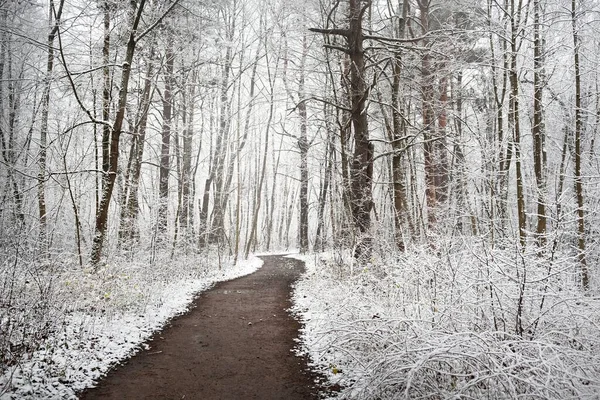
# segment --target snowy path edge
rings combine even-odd
[[[321,337],[319,333],[321,318],[317,315],[313,315],[315,311],[324,308],[325,300],[319,296],[311,289],[317,268],[318,261],[325,253],[307,254],[300,254],[292,253],[284,257],[305,262],[305,271],[293,285],[291,295],[292,305],[290,312],[302,325],[299,332],[299,341],[295,350],[296,354],[306,358],[309,367],[325,378],[326,382],[321,382],[322,387],[334,387],[342,383],[337,375],[333,372],[329,360],[317,344]],[[334,399],[338,397],[335,392],[328,391],[323,393],[324,399]],[[332,325],[337,321],[331,321]]]
[[[133,355],[146,346],[145,342],[154,334],[162,329],[171,319],[188,311],[191,304],[197,296],[219,282],[231,280],[253,273],[262,266],[263,261],[252,255],[248,260],[241,261],[234,267],[215,271],[202,279],[182,280],[168,284],[160,295],[163,301],[159,306],[149,305],[144,314],[126,313],[116,316],[92,315],[80,312],[71,315],[57,337],[48,338],[46,348],[36,350],[29,359],[23,360],[0,377],[0,400],[27,399],[77,399],[77,393],[86,388],[91,387],[112,368]],[[54,346],[49,343],[61,343],[61,346]],[[11,389],[3,393],[10,385]]]

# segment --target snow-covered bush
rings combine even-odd
[[[0,399],[75,398],[76,392],[90,386],[111,367],[138,350],[143,342],[175,315],[185,311],[196,294],[208,288],[214,283],[250,273],[260,265],[260,260],[253,258],[234,267],[229,259],[219,266],[213,253],[170,256],[169,252],[153,254],[136,254],[136,258],[113,257],[96,271],[79,267],[74,258],[64,257],[60,263],[57,257],[53,257],[54,262],[43,264],[5,258],[0,271],[0,355]]]
[[[435,247],[427,245],[411,248],[405,254],[375,253],[369,262],[360,265],[347,254],[340,258],[341,252],[306,258],[308,272],[295,288],[295,311],[305,322],[302,351],[308,353],[317,366],[327,371],[332,381],[342,385],[341,398],[363,399],[474,398],[505,399],[518,397],[554,399],[596,398],[600,393],[600,302],[597,297],[583,294],[579,287],[576,260],[569,255],[526,253],[517,252],[514,245],[492,248],[480,241],[464,241],[438,240]]]
[[[1,256],[0,269],[0,355],[0,375],[4,372],[6,368],[18,362],[24,355],[33,352],[56,328],[57,321],[61,319],[63,305],[56,301],[57,279],[54,265],[46,265],[34,261],[26,255],[7,251]]]

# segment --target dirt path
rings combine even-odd
[[[265,265],[255,273],[232,281],[219,283],[212,289],[202,294],[195,302],[196,307],[186,315],[174,319],[171,324],[149,342],[151,349],[139,353],[125,365],[114,370],[96,387],[81,394],[81,399],[237,399],[318,399],[314,375],[308,371],[304,360],[295,356],[291,351],[295,344],[294,340],[298,335],[299,323],[287,314],[286,310],[290,307],[290,286],[303,271],[303,262],[276,256],[263,257]]]

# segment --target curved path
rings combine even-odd
[[[81,394],[81,399],[262,399],[307,399],[318,398],[315,381],[318,377],[309,371],[304,360],[294,355],[291,350],[295,346],[294,338],[298,337],[299,323],[285,311],[291,306],[289,297],[291,285],[303,271],[303,262],[276,256],[265,256],[263,267],[253,274],[227,282],[220,283],[197,298],[191,311],[175,319],[149,342],[150,349],[136,354],[127,364],[112,371],[96,387]]]

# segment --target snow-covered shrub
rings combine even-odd
[[[225,260],[221,266],[213,253],[170,256],[170,252],[151,254],[140,253],[132,258],[111,257],[106,264],[96,270],[78,267],[75,257],[52,258],[42,266],[8,258],[3,261],[0,272],[0,320],[0,399],[75,398],[76,392],[90,386],[111,367],[138,350],[143,342],[175,315],[185,311],[196,294],[210,287],[213,283],[254,272],[261,262],[255,258],[233,266],[231,260]]]
[[[578,286],[577,261],[569,254],[520,253],[514,245],[492,248],[480,241],[464,241],[438,240],[435,247],[427,245],[412,248],[403,254],[377,254],[360,266],[347,253],[343,263],[328,254],[316,259],[307,257],[308,272],[295,288],[295,311],[305,322],[303,349],[321,369],[328,371],[331,380],[342,385],[341,398],[363,399],[474,398],[504,399],[521,397],[553,399],[597,398],[600,394],[600,304],[599,298],[584,295]]]
[[[24,356],[36,350],[45,339],[55,331],[63,316],[63,304],[57,301],[57,285],[56,264],[41,263],[32,259],[26,254],[10,252],[5,250],[1,256],[0,270],[0,375],[4,372],[6,368],[16,363]]]

